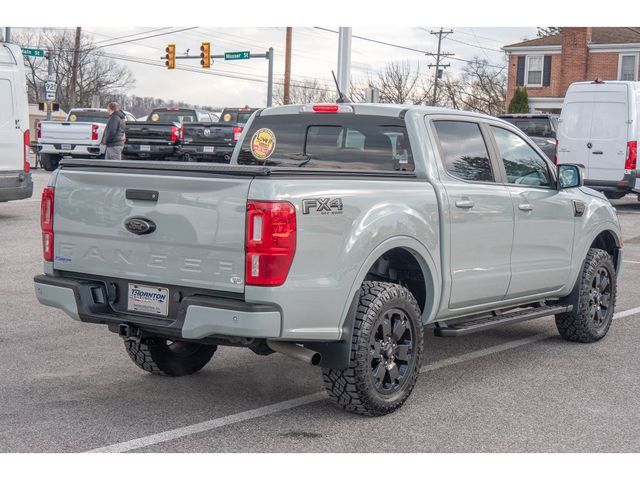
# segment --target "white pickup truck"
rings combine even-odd
[[[101,142],[105,127],[109,117],[106,109],[79,108],[70,110],[66,120],[62,122],[56,121],[41,121],[37,127],[37,142],[43,168],[48,171],[52,171],[56,169],[62,157],[90,158],[95,157],[103,158],[105,147]],[[135,116],[125,111],[126,121],[136,121]]]

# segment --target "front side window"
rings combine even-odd
[[[526,84],[532,86],[542,86],[544,57],[541,55],[537,56],[527,56],[527,79]]]
[[[457,121],[433,121],[442,150],[444,165],[447,171],[454,176],[464,180],[473,181],[491,182],[495,181],[487,148],[479,125],[473,122]]]
[[[513,184],[526,186],[551,187],[551,180],[548,167],[546,163],[535,150],[517,135],[505,129],[491,126],[491,129],[495,138],[506,173],[508,183]]]
[[[620,58],[620,69],[619,80],[626,81],[636,81],[638,68],[637,63],[637,55],[622,55]]]

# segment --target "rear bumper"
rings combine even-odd
[[[144,158],[162,158],[174,156],[179,154],[178,147],[174,145],[136,144],[138,143],[125,143],[123,150],[123,154],[129,157]],[[147,150],[140,149],[146,147],[150,148]]]
[[[638,178],[637,171],[627,171],[621,181],[604,181],[585,179],[585,185],[596,190],[604,192],[627,193],[631,193],[633,192],[640,193],[640,178]]]
[[[175,339],[196,340],[213,337],[279,338],[281,330],[281,312],[276,308],[269,305],[250,304],[240,300],[200,295],[186,296],[180,299],[175,318],[169,318],[116,311],[108,299],[114,294],[109,292],[106,282],[45,275],[38,275],[34,279],[36,297],[41,304],[60,309],[76,320],[88,323],[107,324],[113,331],[123,324],[137,327],[145,333]]]
[[[180,146],[180,155],[188,154],[194,158],[209,159],[216,161],[229,161],[232,153],[233,153],[234,147],[224,146],[198,145],[199,144],[189,144]],[[214,152],[205,152],[205,147],[214,147]]]
[[[50,154],[66,156],[72,156],[84,158],[88,156],[98,156],[104,154],[106,146],[98,144],[85,145],[69,144],[72,149],[63,149],[61,144],[38,144],[37,147],[39,153],[44,154]]]
[[[0,172],[0,202],[4,202],[12,200],[18,200],[32,197],[33,191],[33,185],[31,173],[22,171],[13,171],[11,172]]]

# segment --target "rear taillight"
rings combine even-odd
[[[174,142],[182,141],[184,133],[183,128],[175,126],[172,126],[171,129],[171,141]]]
[[[296,215],[295,208],[290,202],[278,202],[249,200],[247,204],[246,222],[245,265],[246,284],[258,286],[279,286],[285,282],[295,254],[296,244]]]
[[[24,172],[30,172],[30,164],[28,160],[28,154],[30,147],[30,134],[29,130],[25,130],[24,134],[23,135],[23,147],[24,152],[23,163]]]
[[[637,141],[629,141],[627,144],[627,153],[625,165],[625,170],[635,170],[637,165]]]
[[[238,142],[241,136],[243,130],[242,127],[235,126],[233,130],[233,134],[234,142]]]
[[[554,151],[553,163],[556,165],[558,165],[558,155],[559,141],[556,140]]]
[[[42,194],[41,209],[41,221],[42,241],[43,257],[45,261],[53,261],[54,235],[53,231],[54,209],[54,187],[45,187]]]
[[[41,125],[39,122],[36,126],[37,134],[37,138],[38,140],[41,139]]]
[[[92,141],[97,141],[98,139],[98,134],[99,126],[96,124],[92,124],[91,128],[91,132],[92,138],[91,136]]]

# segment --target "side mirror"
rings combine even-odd
[[[583,186],[584,181],[582,171],[580,166],[572,164],[559,164],[558,167],[558,183],[559,189],[565,189],[578,187]]]

